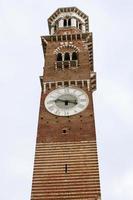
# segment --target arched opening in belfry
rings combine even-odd
[[[55,32],[57,29],[57,25],[55,23],[54,30]]]
[[[68,26],[67,25],[67,19],[64,19],[64,27]]]
[[[57,55],[57,61],[62,61],[62,55],[63,54],[59,53]]]
[[[70,59],[70,55],[67,51],[64,56],[64,61],[69,61]]]
[[[72,60],[78,60],[78,56],[76,52],[73,52],[72,55]]]
[[[69,18],[68,21],[68,26],[71,26],[71,18]]]
[[[79,23],[79,29],[82,30],[82,25],[83,24]]]

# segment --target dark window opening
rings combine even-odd
[[[67,21],[68,20],[64,19],[64,27],[68,26],[67,25]]]
[[[58,21],[56,21],[53,26],[54,30],[54,33],[58,28],[59,24]]]
[[[68,19],[68,26],[71,26],[71,19]]]
[[[61,41],[61,36],[59,34],[58,39],[58,41]]]
[[[67,40],[71,40],[71,35],[67,35]]]
[[[57,61],[62,61],[62,54],[60,53],[58,53],[57,57]]]
[[[77,34],[77,39],[81,39],[81,38],[80,34]]]
[[[78,58],[77,54],[78,53],[74,52],[72,54],[72,60],[77,60]]]
[[[74,35],[72,35],[72,40],[75,40],[76,38],[76,36]]]
[[[65,165],[65,171],[66,175],[68,171],[68,167],[66,163]]]
[[[63,128],[62,130],[62,134],[68,134],[69,132],[69,128]]]
[[[63,132],[64,133],[66,133],[68,131],[64,129]]]
[[[63,41],[66,41],[66,35],[63,35]]]
[[[65,61],[69,61],[70,59],[70,54],[69,53],[65,53],[64,59]]]
[[[68,81],[65,81],[64,84],[67,88],[69,85]]]
[[[54,31],[58,30],[57,29],[57,25],[54,26]]]
[[[79,29],[82,30],[82,24],[80,22],[79,27]]]

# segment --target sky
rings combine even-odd
[[[36,135],[37,130],[38,116],[41,88],[39,80],[44,64],[43,54],[40,37],[42,35],[48,35],[47,19],[58,7],[75,6],[84,12],[89,15],[90,25],[90,31],[93,32],[94,58],[94,66],[97,73],[97,90],[94,94],[94,102],[95,116],[100,173],[102,200],[133,200],[133,121],[133,108],[132,110],[133,94],[132,90],[133,84],[133,63],[132,59],[133,45],[133,1],[131,0],[73,0],[74,1],[52,0],[47,1],[41,0],[36,1],[34,0],[1,0],[0,3],[0,95],[0,138],[0,156],[1,160],[0,169],[0,200],[26,200],[30,199],[32,177]]]

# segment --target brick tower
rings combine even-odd
[[[89,30],[88,16],[75,7],[58,8],[48,20],[49,29],[50,35],[41,37],[45,61],[44,73],[40,78],[42,90],[41,95],[36,145],[32,187],[31,200],[57,200],[55,199],[66,200],[79,200],[83,199],[90,200],[100,200],[100,189],[98,163],[97,155],[96,138],[92,93],[96,88],[96,74],[93,67],[93,47],[92,34]]]

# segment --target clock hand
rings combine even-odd
[[[66,102],[66,100],[60,99],[56,99],[55,102],[59,101],[64,102]]]
[[[68,100],[69,103],[72,103],[77,104],[77,101],[76,100],[72,101],[73,100]]]
[[[77,101],[75,99],[74,101],[70,100],[56,99],[58,100],[55,100],[56,103],[58,101],[71,103],[77,104]]]

